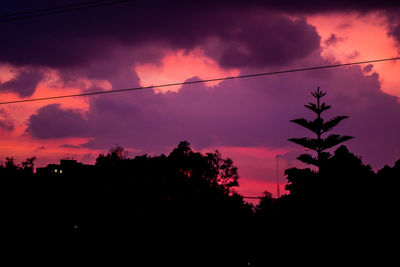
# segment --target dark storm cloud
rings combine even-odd
[[[387,16],[388,28],[388,35],[392,37],[396,42],[396,43],[400,49],[400,9],[391,9],[393,10],[388,10],[385,12],[386,18]]]
[[[0,45],[0,61],[19,66],[32,65],[59,68],[81,68],[94,62],[112,60],[116,47],[122,46],[143,48],[155,44],[165,48],[190,50],[198,46],[205,46],[205,42],[211,38],[220,40],[216,51],[206,51],[208,55],[212,56],[224,67],[259,67],[283,65],[306,56],[319,46],[319,38],[315,30],[302,19],[292,21],[283,14],[304,15],[325,12],[336,12],[355,11],[364,12],[378,10],[396,12],[400,6],[399,1],[294,1],[290,0],[272,1],[151,1],[136,1],[115,6],[101,7],[80,11],[5,23],[0,23],[0,32],[4,37]],[[5,13],[55,6],[54,1],[47,0],[35,1],[9,1],[2,9]],[[389,33],[398,39],[398,24],[390,26]],[[76,3],[81,1],[72,1],[60,0],[57,5]],[[139,54],[135,60],[156,60],[150,57],[140,58]]]
[[[10,80],[0,84],[0,92],[3,91],[12,92],[17,94],[21,97],[31,96],[34,92],[38,84],[43,78],[43,72],[39,70],[23,69],[17,73],[16,77]]]
[[[387,33],[394,38],[399,46],[400,46],[400,14],[398,20],[395,21],[397,22],[391,23],[390,27],[390,31]]]
[[[243,67],[261,67],[287,64],[297,59],[301,59],[308,55],[313,51],[319,48],[320,43],[320,39],[314,27],[310,26],[304,19],[300,19],[293,21],[287,18],[280,16],[269,16],[263,19],[252,21],[249,17],[249,21],[246,26],[240,28],[224,40],[226,43],[222,50],[222,54],[219,60],[221,66],[242,68]]]
[[[135,85],[139,85],[139,79],[137,75],[134,71],[135,63],[142,63],[148,61],[155,63],[155,64],[161,60],[162,56],[162,52],[157,52],[156,49],[149,51],[149,48],[144,47],[140,49],[139,53],[137,49],[130,49],[126,47],[120,47],[112,52],[113,56],[109,58],[98,58],[86,65],[73,68],[64,69],[60,73],[61,79],[66,86],[76,87],[80,87],[79,82],[80,84],[79,78],[84,77],[91,79],[105,80],[109,81],[114,89],[129,88]],[[95,88],[90,88],[90,90],[98,91],[103,89]]]
[[[75,110],[71,109],[61,109],[59,104],[52,104],[44,107],[40,108],[36,114],[30,116],[28,122],[28,127],[26,131],[33,136],[42,139],[60,138],[82,136],[89,136],[92,134],[85,120],[80,113]]]
[[[385,10],[395,8],[400,8],[400,3],[396,0],[384,0],[380,1],[370,0],[354,0],[350,1],[346,0],[326,1],[314,0],[303,0],[299,1],[293,0],[267,1],[263,1],[261,0],[256,2],[261,4],[266,7],[277,10],[282,11],[288,12],[297,13],[301,12],[306,14],[324,12],[330,12],[357,11],[364,12],[380,10]],[[240,0],[235,2],[241,2]]]
[[[264,4],[258,3],[248,4],[244,3],[213,2],[151,1],[137,1],[133,3],[71,13],[0,24],[0,32],[7,37],[2,40],[0,52],[0,61],[20,66],[27,65],[46,66],[58,68],[82,66],[99,59],[112,58],[115,46],[122,45],[133,47],[154,44],[175,49],[191,49],[204,43],[207,38],[218,38],[227,46],[222,47],[217,59],[225,65],[255,64],[261,66],[285,64],[296,58],[305,56],[318,46],[319,39],[314,29],[302,20],[293,22],[285,16],[255,8]],[[53,1],[38,1],[43,6],[54,6]],[[25,1],[17,1],[8,5],[24,6]],[[232,56],[237,56],[238,60],[232,61]],[[296,49],[292,48],[296,43]]]

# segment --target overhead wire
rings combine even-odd
[[[104,0],[99,0],[95,1],[89,1],[83,2],[67,5],[38,9],[23,11],[0,15],[0,23],[4,23],[9,22],[21,20],[52,15],[65,13],[94,8],[121,4],[135,1],[137,0],[120,0],[116,1]]]
[[[233,76],[222,77],[216,78],[199,80],[180,82],[164,84],[147,86],[129,88],[119,89],[104,91],[97,91],[84,93],[53,96],[27,99],[15,100],[0,102],[0,105],[31,102],[50,100],[77,97],[90,96],[124,92],[166,87],[179,86],[202,83],[221,81],[228,80],[258,77],[290,73],[323,69],[335,68],[339,67],[356,65],[376,63],[379,62],[400,60],[400,57],[394,57],[392,58],[378,59],[363,61],[347,63],[319,66],[310,67],[267,72]]]
[[[53,11],[53,10],[69,8],[76,7],[80,6],[87,5],[95,4],[103,2],[108,2],[111,0],[94,0],[96,1],[91,1],[81,2],[73,4],[58,6],[44,8],[29,10],[22,11],[11,13],[0,15],[0,18],[13,17],[23,15],[27,15],[31,14],[44,12],[49,11]]]

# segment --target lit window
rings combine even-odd
[[[61,175],[63,171],[61,170],[59,172]]]
[[[57,173],[58,171],[59,170],[55,169],[54,172]]]

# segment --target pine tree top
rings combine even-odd
[[[321,118],[321,113],[331,108],[331,106],[321,102],[320,99],[327,94],[321,91],[319,86],[316,91],[311,93],[314,98],[316,98],[316,103],[310,103],[304,106],[314,112],[318,116],[313,120],[309,120],[302,118],[291,120],[291,122],[295,123],[313,132],[316,136],[316,138],[310,138],[306,137],[302,138],[291,138],[290,141],[317,152],[317,157],[307,154],[303,154],[298,157],[298,159],[307,164],[311,164],[320,167],[322,161],[331,157],[330,153],[324,151],[330,148],[353,138],[352,136],[344,136],[335,134],[331,134],[325,138],[321,138],[323,134],[331,130],[343,120],[349,118],[348,116],[337,116],[325,122],[323,118]]]

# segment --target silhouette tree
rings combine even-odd
[[[292,138],[288,140],[292,142],[314,151],[318,154],[316,158],[309,154],[302,154],[297,158],[301,161],[307,164],[311,164],[320,167],[323,161],[332,156],[326,150],[341,143],[353,138],[352,136],[345,136],[334,134],[329,135],[325,139],[321,136],[329,131],[330,131],[342,121],[349,116],[337,116],[325,122],[321,115],[325,111],[331,108],[331,106],[321,102],[321,98],[327,94],[323,92],[317,86],[317,91],[312,93],[312,96],[316,98],[316,103],[310,103],[304,106],[314,112],[317,116],[314,120],[310,121],[306,119],[302,118],[291,120],[291,122],[295,123],[313,132],[316,136],[316,138],[310,138],[306,137],[302,138]]]
[[[255,214],[260,217],[265,217],[268,219],[270,219],[273,208],[274,202],[275,199],[272,197],[272,193],[271,193],[268,191],[264,191],[259,203],[255,208]]]
[[[217,152],[205,154],[193,151],[188,142],[183,141],[167,155],[153,156],[144,155],[129,159],[114,149],[105,155],[100,155],[96,161],[97,177],[93,183],[103,183],[99,188],[100,194],[82,200],[88,205],[79,205],[84,208],[82,217],[75,216],[82,227],[81,232],[113,235],[117,233],[123,236],[129,236],[140,247],[143,242],[150,242],[153,254],[164,253],[166,262],[174,258],[174,264],[179,261],[189,265],[194,261],[202,261],[203,266],[212,261],[219,266],[236,266],[239,261],[241,266],[247,265],[247,250],[239,250],[238,244],[245,244],[248,237],[246,233],[248,220],[252,215],[252,207],[246,204],[241,196],[232,190],[238,183],[238,174],[232,160],[223,157]]]
[[[400,205],[400,197],[399,193],[400,183],[400,158],[395,163],[393,167],[386,165],[380,170],[377,173],[377,183],[374,184],[374,187],[377,192],[376,194],[382,204],[379,207],[379,217],[381,218],[385,217],[386,218],[385,222],[390,222],[391,225],[397,228],[399,223],[398,215],[398,208]]]
[[[96,166],[102,165],[105,164],[111,165],[115,165],[121,162],[125,159],[127,158],[127,151],[124,150],[124,148],[118,145],[117,144],[114,148],[110,149],[109,153],[107,155],[101,154],[100,154],[96,160]]]
[[[23,172],[26,174],[31,174],[32,176],[33,172],[34,166],[34,161],[36,161],[36,157],[30,157],[32,158],[27,158],[26,160],[21,163]]]

